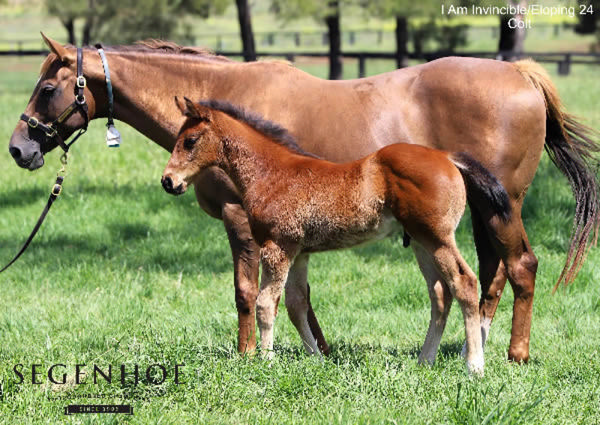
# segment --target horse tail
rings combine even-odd
[[[584,261],[590,246],[596,244],[600,222],[600,201],[599,190],[600,186],[597,176],[597,171],[600,163],[594,154],[600,152],[599,135],[597,131],[579,122],[575,117],[564,110],[556,88],[544,68],[530,59],[513,63],[516,68],[543,96],[546,106],[546,130],[545,149],[553,163],[565,176],[570,184],[576,202],[571,240],[565,265],[555,286],[555,291],[562,281],[566,286],[574,280]]]
[[[461,152],[449,154],[450,159],[460,172],[465,183],[467,195],[470,204],[482,212],[490,212],[504,221],[508,221],[511,214],[511,207],[508,195],[504,187],[501,183],[489,170],[467,153]]]

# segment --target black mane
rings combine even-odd
[[[215,100],[207,100],[198,102],[201,105],[224,113],[237,120],[244,122],[262,134],[268,137],[278,144],[283,146],[296,153],[305,156],[315,158],[319,157],[302,149],[297,143],[293,136],[283,127],[276,123],[265,119],[259,115],[225,101]]]

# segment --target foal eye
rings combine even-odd
[[[197,141],[199,139],[194,137],[189,137],[184,140],[184,144],[183,145],[185,149],[191,149]]]

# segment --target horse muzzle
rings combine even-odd
[[[41,167],[44,165],[44,158],[38,143],[30,140],[24,139],[22,137],[13,135],[9,144],[9,152],[19,167],[32,171]]]
[[[183,183],[178,184],[180,185],[174,186],[174,184],[173,179],[169,176],[163,176],[161,180],[161,183],[165,191],[171,194],[178,195],[185,193],[186,189],[186,185]]]

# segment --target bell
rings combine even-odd
[[[121,136],[119,132],[114,126],[115,125],[110,124],[107,128],[106,140],[108,148],[109,147],[119,147],[121,143]]]

